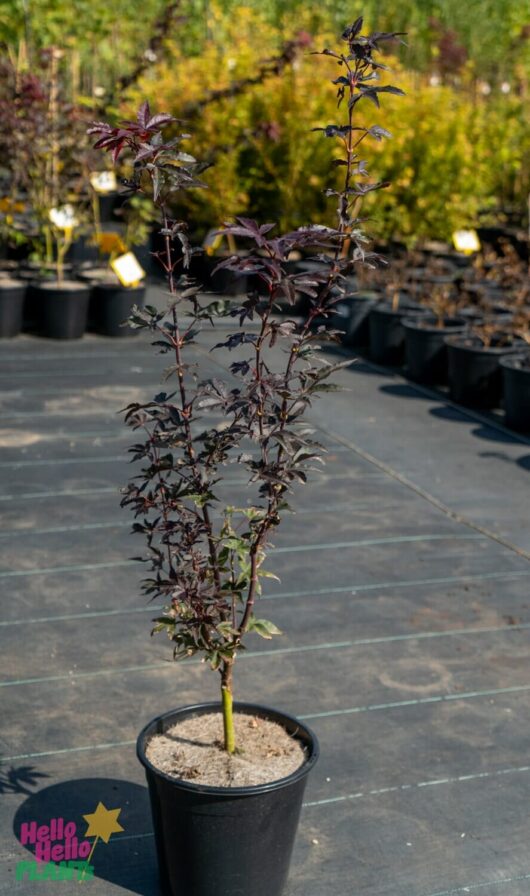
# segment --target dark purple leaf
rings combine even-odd
[[[147,100],[143,102],[138,111],[137,118],[138,123],[140,127],[146,129],[148,121],[151,117],[150,107]]]

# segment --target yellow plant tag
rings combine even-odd
[[[224,236],[223,231],[213,230],[213,229],[207,232],[202,245],[207,255],[213,255],[223,242]]]
[[[454,246],[457,251],[465,254],[469,254],[480,251],[481,245],[477,232],[473,229],[468,230],[459,230],[454,232],[452,236]]]
[[[117,190],[117,179],[114,171],[107,170],[105,171],[91,173],[90,178],[90,183],[95,192],[101,194],[106,194]]]
[[[128,252],[120,256],[110,262],[111,267],[116,274],[119,280],[122,285],[132,287],[137,286],[146,275],[133,252]]]
[[[114,231],[102,231],[94,236],[93,242],[97,246],[101,253],[106,254],[110,256],[114,253],[121,255],[127,252],[127,247],[123,241],[119,233]]]

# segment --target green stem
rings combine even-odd
[[[45,251],[46,257],[45,259],[47,264],[51,264],[53,261],[53,249],[52,236],[51,231],[49,227],[44,227],[45,245]]]
[[[222,667],[221,674],[222,681],[221,685],[224,738],[224,749],[230,754],[235,753],[235,734],[233,716],[232,674],[232,662],[224,662]]]

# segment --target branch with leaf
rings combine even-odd
[[[274,623],[258,616],[257,607],[263,579],[276,577],[264,566],[274,531],[290,508],[288,501],[296,486],[305,483],[324,453],[303,418],[317,396],[336,388],[328,379],[351,361],[333,364],[320,351],[322,341],[339,336],[316,321],[329,315],[345,289],[346,279],[357,266],[374,258],[363,247],[365,239],[352,209],[359,197],[384,185],[368,183],[365,165],[358,157],[358,145],[369,135],[377,140],[389,135],[382,128],[361,126],[353,121],[359,100],[377,101],[380,92],[400,92],[373,84],[380,65],[372,58],[380,42],[396,36],[391,34],[361,35],[361,18],[344,32],[345,52],[322,51],[346,70],[346,84],[339,78],[339,101],[348,96],[347,124],[323,127],[326,137],[338,137],[345,148],[343,189],[331,192],[338,202],[337,226],[310,225],[277,236],[274,225],[242,217],[224,224],[222,233],[242,241],[249,251],[245,256],[232,255],[218,265],[237,276],[254,275],[264,288],[252,291],[236,306],[200,292],[200,286],[185,275],[195,249],[189,242],[186,224],[170,217],[176,193],[204,186],[198,177],[206,166],[179,148],[188,134],[165,138],[161,131],[175,128],[178,122],[167,114],[152,115],[147,103],[141,107],[136,121],[123,122],[117,128],[98,122],[89,131],[98,137],[96,146],[112,153],[115,162],[126,149],[133,155],[134,175],[127,185],[132,192],[150,196],[161,214],[165,250],[158,256],[168,278],[169,307],[161,311],[149,306],[132,314],[131,325],[152,332],[154,346],[171,361],[165,379],[175,384],[147,402],[128,405],[124,419],[142,437],[131,449],[132,460],[143,463],[140,473],[125,487],[122,505],[131,507],[135,516],[134,530],[145,539],[147,551],[139,559],[150,569],[141,586],[146,597],[164,600],[164,612],[155,619],[154,632],[166,632],[174,645],[175,659],[199,655],[220,673],[226,751],[235,752],[232,700],[234,663],[251,632],[268,639],[281,633]],[[220,317],[237,324],[212,350],[225,358],[231,379],[200,378],[200,370],[185,357],[201,331]],[[234,463],[246,470],[255,499],[245,508],[223,503],[219,492],[227,466]],[[275,317],[279,304],[294,304],[300,292],[308,297],[310,309],[305,321]],[[289,273],[288,260],[294,251],[311,252],[320,264],[312,273]],[[221,426],[207,419],[212,413],[222,416]]]

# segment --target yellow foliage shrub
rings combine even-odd
[[[393,135],[393,139],[362,144],[371,178],[391,181],[390,189],[377,193],[377,201],[367,200],[361,213],[369,218],[366,229],[374,235],[401,237],[411,242],[421,237],[448,238],[455,229],[476,224],[478,212],[500,201],[524,201],[525,190],[530,190],[530,125],[518,97],[484,97],[475,93],[470,72],[458,87],[432,86],[425,77],[405,70],[392,58],[387,59],[393,71],[382,80],[395,80],[406,92],[404,99],[384,96],[381,109],[365,105],[361,115],[363,123],[384,125]],[[318,189],[333,186],[330,162],[336,152],[335,143],[310,129],[335,122],[337,113],[327,85],[335,63],[308,57],[306,49],[279,77],[271,76],[244,91],[206,105],[189,123],[195,156],[216,163],[204,176],[210,190],[192,192],[186,200],[192,219],[203,232],[231,216],[248,213],[262,220],[278,221],[282,228],[293,228],[309,219],[316,223],[330,220],[334,208]],[[257,10],[239,6],[237,16],[230,17],[217,2],[209,6],[207,38],[199,56],[185,56],[178,42],[169,43],[165,59],[141,80],[126,110],[129,114],[144,96],[157,108],[179,116],[208,92],[225,88],[242,79],[255,77],[260,63],[276,55],[286,38],[310,27],[310,14],[301,13],[280,32]],[[321,33],[313,37],[313,49],[320,49],[332,39],[332,34]]]

